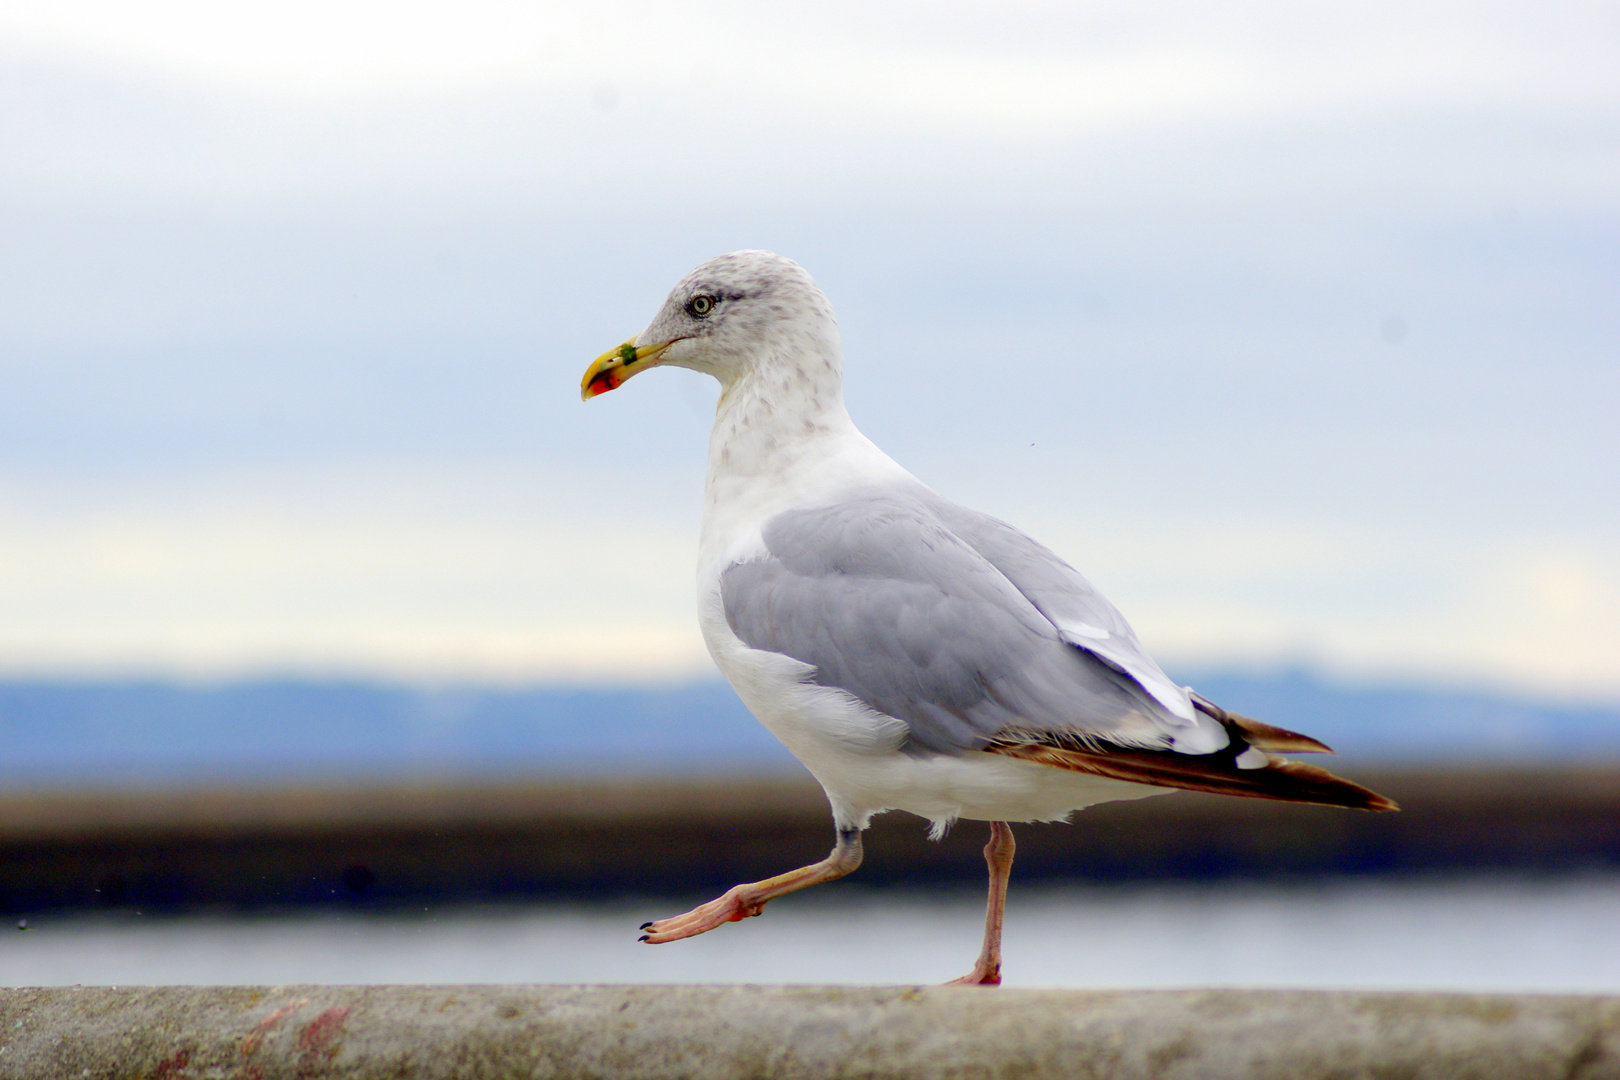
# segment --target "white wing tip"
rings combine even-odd
[[[1170,738],[1171,748],[1179,753],[1198,755],[1214,753],[1227,747],[1231,741],[1221,727],[1212,722],[1208,727],[1196,724],[1177,732]]]
[[[1173,714],[1184,721],[1196,722],[1196,714],[1193,704],[1187,694],[1172,684],[1155,679],[1144,678],[1136,673],[1131,673],[1152,695]]]

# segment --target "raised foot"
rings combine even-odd
[[[641,929],[646,931],[639,940],[644,943],[657,944],[695,936],[729,922],[760,915],[764,907],[764,901],[753,899],[745,886],[737,886],[718,898],[681,915],[644,924]]]
[[[1001,982],[1001,977],[999,965],[992,967],[976,963],[972,971],[966,975],[943,984],[947,986],[999,986]]]

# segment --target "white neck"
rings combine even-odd
[[[723,386],[710,439],[703,525],[705,550],[727,547],[739,534],[755,529],[765,518],[790,507],[829,498],[852,484],[880,477],[908,475],[855,428],[844,405],[838,361],[813,355],[804,359],[783,357],[752,367]]]
[[[812,363],[774,362],[750,369],[723,385],[710,440],[709,473],[711,479],[718,473],[740,476],[781,476],[801,458],[801,447],[837,434],[855,431],[844,404],[838,371]]]

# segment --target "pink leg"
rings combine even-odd
[[[795,891],[842,877],[857,869],[862,860],[862,845],[859,829],[839,829],[837,844],[831,853],[822,861],[758,882],[738,885],[720,897],[681,915],[644,924],[641,929],[647,932],[638,940],[652,944],[662,943],[698,935],[728,922],[759,915],[768,901]]]
[[[1009,825],[1003,822],[992,822],[990,839],[984,850],[989,870],[989,891],[985,924],[985,933],[981,952],[971,972],[967,975],[952,981],[946,985],[999,985],[1001,981],[1001,937],[1008,882],[1015,852],[1015,842]]]

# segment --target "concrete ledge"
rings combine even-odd
[[[1595,1080],[1620,1077],[1620,998],[1262,991],[1102,992],[936,988],[738,987],[289,987],[64,988],[0,990],[0,1076],[8,1080],[112,1078],[277,1080],[284,1077],[545,1078],[954,1078],[1164,1078],[1298,1080],[1399,1077],[1403,1080]]]

